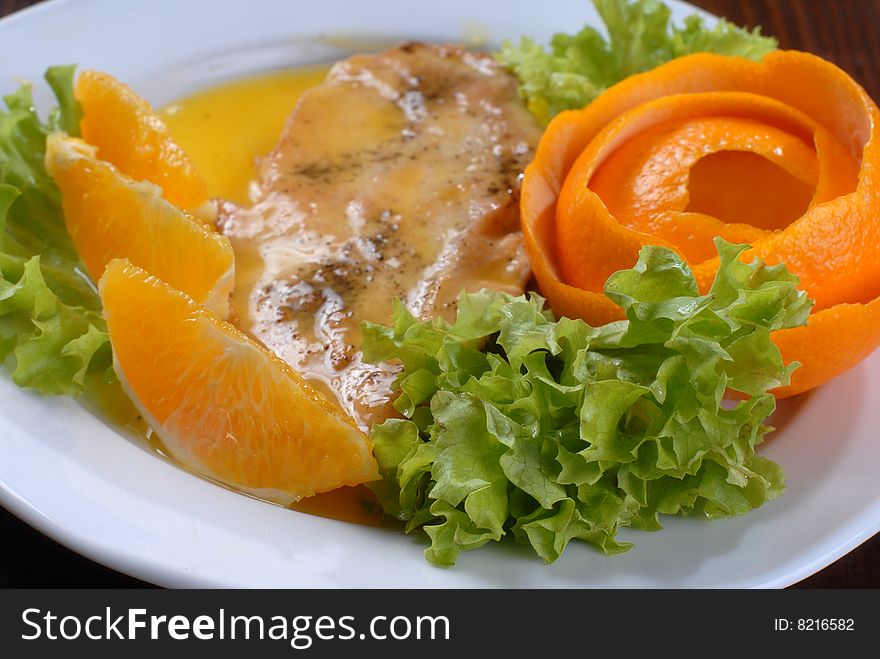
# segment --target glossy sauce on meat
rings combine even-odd
[[[529,161],[540,130],[517,96],[516,81],[489,57],[450,46],[408,44],[380,55],[354,57],[334,65],[326,81],[303,95],[274,151],[261,162],[255,204],[247,209],[224,203],[219,225],[235,247],[240,276],[233,304],[239,325],[311,380],[322,384],[363,427],[388,414],[393,368],[363,364],[358,350],[361,320],[389,323],[394,296],[400,298],[417,317],[452,316],[459,291],[488,287],[520,293],[529,271],[518,228],[517,194],[519,175]]]

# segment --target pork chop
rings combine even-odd
[[[531,158],[541,130],[518,96],[516,80],[489,56],[458,47],[410,43],[378,55],[360,55],[335,64],[324,83],[308,91],[298,103],[275,150],[261,161],[254,206],[246,209],[223,204],[218,224],[235,246],[240,276],[232,304],[241,327],[334,397],[363,428],[388,415],[394,368],[364,364],[358,350],[362,320],[389,324],[394,296],[400,298],[417,317],[453,316],[459,291],[489,288],[521,293],[530,270],[519,230],[518,189],[522,171]]]

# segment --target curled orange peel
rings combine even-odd
[[[785,360],[802,362],[790,385],[775,392],[779,396],[793,395],[820,385],[867,357],[880,343],[880,145],[877,136],[880,111],[862,88],[838,67],[814,55],[792,51],[776,51],[760,62],[708,54],[686,56],[620,82],[583,110],[563,112],[550,123],[524,176],[520,209],[525,239],[539,287],[557,313],[599,325],[623,317],[623,311],[602,294],[604,283],[613,272],[633,266],[643,245],[662,245],[676,250],[691,266],[703,292],[710,286],[719,265],[712,238],[751,244],[743,259],[759,258],[770,264],[784,262],[816,304],[806,326],[773,333]]]

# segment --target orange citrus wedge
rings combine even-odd
[[[148,182],[135,182],[111,164],[97,158],[95,147],[57,132],[47,138],[46,167],[60,189],[67,228],[86,267],[96,281],[100,278],[107,263],[116,258],[126,258],[224,316],[228,310],[228,299],[234,283],[234,255],[228,239],[212,231],[164,199],[160,188]]]
[[[109,74],[86,69],[78,76],[75,86],[75,95],[84,110],[80,126],[82,139],[98,148],[97,156],[115,166],[124,174],[138,181],[150,181],[160,186],[167,201],[191,213],[199,210],[208,201],[207,186],[189,157],[172,138],[170,132],[148,103],[127,86]]]
[[[856,364],[880,344],[880,110],[855,81],[834,65],[808,53],[777,51],[760,62],[708,54],[685,56],[615,85],[583,110],[561,113],[549,125],[523,178],[521,214],[526,243],[540,288],[557,313],[599,324],[623,317],[622,310],[601,293],[608,275],[633,265],[643,244],[659,244],[676,250],[689,262],[703,291],[710,286],[719,265],[712,241],[715,236],[752,245],[743,259],[759,258],[772,265],[783,261],[816,303],[806,326],[773,333],[784,358],[801,362],[790,387],[774,392],[783,397],[813,388]]]
[[[379,477],[370,441],[347,416],[303,380],[288,365],[192,299],[125,260],[113,260],[107,267],[99,286],[113,351],[115,368],[122,385],[173,458],[194,471],[240,491],[284,505],[313,494],[374,480]]]

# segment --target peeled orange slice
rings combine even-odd
[[[81,125],[82,139],[98,148],[97,157],[111,163],[126,175],[136,180],[147,180],[159,185],[168,201],[188,211],[196,211],[208,200],[206,183],[197,171],[194,164],[183,150],[172,138],[170,132],[149,104],[126,85],[108,74],[87,69],[78,76],[75,87],[75,95],[84,110]]]
[[[107,263],[114,258],[126,258],[225,317],[228,309],[228,299],[234,283],[234,255],[228,239],[212,231],[164,199],[160,188],[146,181],[137,182],[124,175],[114,166],[97,158],[95,147],[60,133],[47,138],[46,167],[60,189],[67,228],[89,272],[96,281],[100,278]]]
[[[190,469],[240,491],[284,505],[313,494],[379,478],[370,440],[353,422],[282,361],[229,324],[182,293],[124,260],[114,260],[108,265],[99,286],[113,351],[115,369],[126,391],[157,434],[172,457]]]

